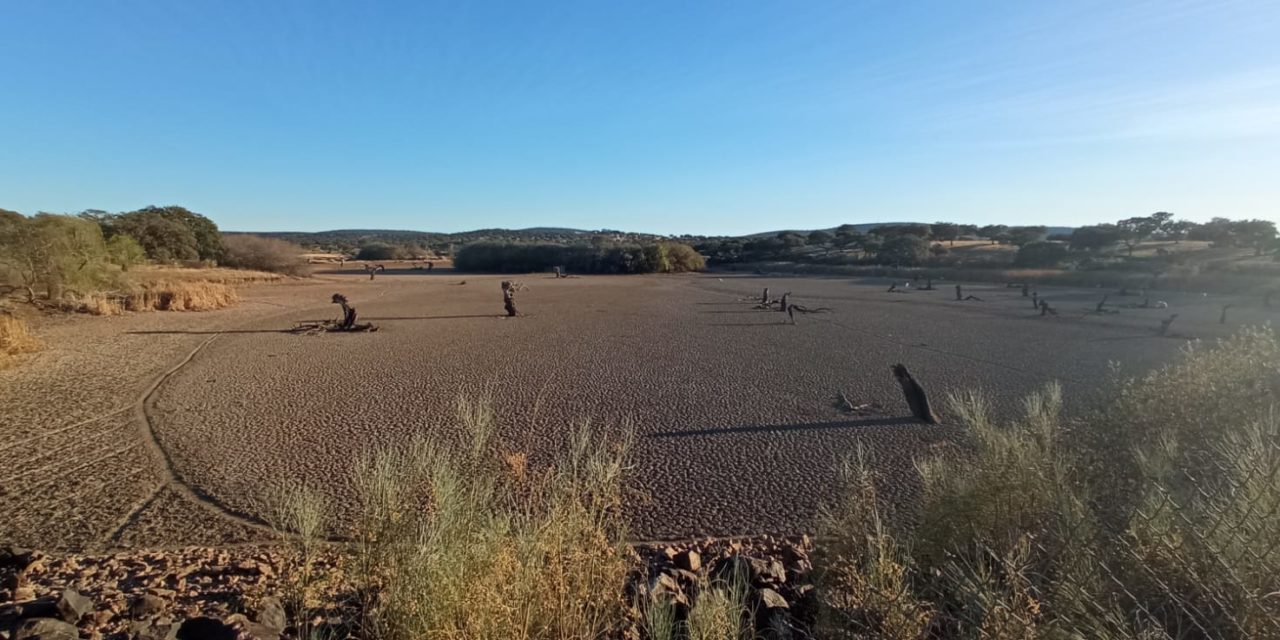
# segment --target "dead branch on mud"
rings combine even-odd
[[[338,320],[331,320],[315,322],[296,322],[290,333],[309,335],[328,332],[374,332],[378,330],[377,326],[370,323],[357,323],[357,313],[355,308],[350,306],[346,297],[339,293],[334,293],[331,299],[332,303],[339,304],[343,312],[342,318]]]

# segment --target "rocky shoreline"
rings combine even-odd
[[[175,550],[133,551],[97,555],[49,554],[22,548],[0,547],[0,640],[149,640],[186,639],[231,640],[298,638],[300,623],[327,638],[359,637],[360,612],[351,586],[344,579],[343,558],[336,547],[311,560],[311,571],[326,577],[320,596],[307,603],[304,621],[289,598],[300,560],[286,547],[257,545],[225,548],[192,547]],[[767,637],[806,638],[816,610],[811,579],[811,541],[807,538],[751,538],[633,546],[634,567],[623,594],[635,602],[662,598],[673,604],[677,620],[686,615],[704,584],[735,581],[745,588],[757,629]],[[637,611],[631,620],[619,620],[618,638],[640,638]]]

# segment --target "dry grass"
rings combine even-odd
[[[128,312],[153,311],[207,311],[232,306],[238,299],[235,289],[230,285],[211,281],[176,281],[172,282],[149,282],[129,291],[124,292],[94,293],[84,296],[73,302],[73,309],[94,315],[118,315]]]
[[[828,513],[822,563],[823,630],[827,637],[1130,638],[1280,638],[1280,444],[1280,423],[1274,412],[1280,401],[1280,343],[1270,330],[1247,330],[1212,349],[1188,352],[1183,360],[1140,379],[1115,381],[1116,393],[1106,410],[1067,425],[1059,418],[1060,392],[1052,386],[1027,400],[1023,417],[1006,425],[993,422],[981,393],[957,394],[950,399],[950,414],[969,434],[965,452],[918,462],[924,497],[910,514],[888,513],[876,498],[874,468],[862,457],[849,463],[846,498]]]
[[[458,419],[468,435],[463,441],[418,440],[402,450],[366,455],[358,465],[356,481],[362,514],[349,549],[349,563],[359,593],[375,594],[362,603],[364,633],[370,637],[394,639],[441,638],[453,639],[596,638],[610,634],[626,621],[625,582],[630,563],[619,513],[622,468],[630,447],[630,438],[608,443],[590,426],[580,428],[568,450],[548,468],[531,469],[522,457],[502,452],[493,441],[497,418],[486,402],[458,401]]]
[[[163,266],[134,267],[129,273],[131,282],[141,285],[160,283],[193,282],[208,282],[218,284],[235,285],[286,281],[286,276],[271,272],[214,267],[206,268],[187,268]]]
[[[43,347],[43,343],[32,334],[27,324],[20,319],[6,313],[0,312],[0,367],[5,367],[14,362],[19,355],[38,351]]]

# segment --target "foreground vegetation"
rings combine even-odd
[[[1062,397],[1056,385],[1026,399],[1022,417],[1007,424],[993,421],[986,398],[979,392],[956,392],[949,398],[948,420],[964,427],[964,438],[917,461],[921,493],[916,504],[896,506],[881,501],[874,462],[861,452],[844,465],[842,498],[828,507],[814,557],[816,588],[790,611],[792,622],[821,638],[1280,638],[1280,418],[1280,342],[1271,330],[1247,330],[1211,348],[1191,348],[1180,361],[1136,379],[1116,379],[1110,402],[1074,421],[1061,418]],[[724,639],[799,637],[793,625],[761,625],[752,584],[703,571],[688,603],[653,588],[627,547],[619,511],[630,436],[608,443],[587,426],[568,439],[562,457],[539,465],[497,445],[496,418],[486,403],[459,401],[462,437],[423,440],[390,452],[366,455],[356,470],[360,518],[341,549],[362,636],[377,638],[589,638],[610,637]],[[311,491],[282,491],[277,525],[311,558],[324,528],[324,503]],[[304,638],[324,630],[308,629],[308,604],[320,599],[326,577],[302,568],[292,597]]]

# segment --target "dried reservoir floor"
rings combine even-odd
[[[1212,338],[1280,316],[1253,300],[1180,293],[1151,293],[1171,309],[1122,308],[1119,315],[1088,314],[1103,294],[1097,290],[1039,289],[1061,315],[1042,318],[1019,290],[995,285],[964,285],[979,301],[956,302],[953,283],[936,283],[938,290],[887,294],[888,281],[719,275],[550,278],[544,275],[521,276],[520,318],[503,319],[498,277],[404,271],[368,277],[330,274],[305,282],[255,286],[238,307],[212,313],[54,319],[43,331],[51,349],[0,375],[0,454],[0,541],[48,547],[87,548],[221,544],[261,540],[268,495],[276,485],[304,483],[328,494],[337,530],[353,516],[352,465],[363,452],[400,446],[415,437],[458,439],[454,408],[457,397],[490,398],[498,414],[500,447],[538,464],[563,447],[582,420],[606,430],[630,424],[637,434],[626,507],[633,537],[644,540],[807,531],[823,502],[832,499],[837,465],[861,445],[872,455],[889,498],[909,501],[916,490],[911,459],[955,434],[953,428],[913,422],[889,366],[903,362],[941,406],[947,392],[981,388],[1004,416],[1016,412],[1022,396],[1053,381],[1063,384],[1069,413],[1082,411],[1105,384],[1111,363],[1137,374],[1172,358],[1190,337]],[[341,291],[377,333],[306,335],[286,333],[294,322],[336,317],[329,296]],[[765,286],[803,306],[832,309],[785,323],[785,314],[752,308]],[[1178,312],[1170,338],[1155,335],[1161,319]],[[840,392],[863,410],[851,413],[835,406]],[[1111,296],[1111,307],[1141,303],[1141,298]],[[1221,306],[1234,301],[1228,324],[1218,324]]]

